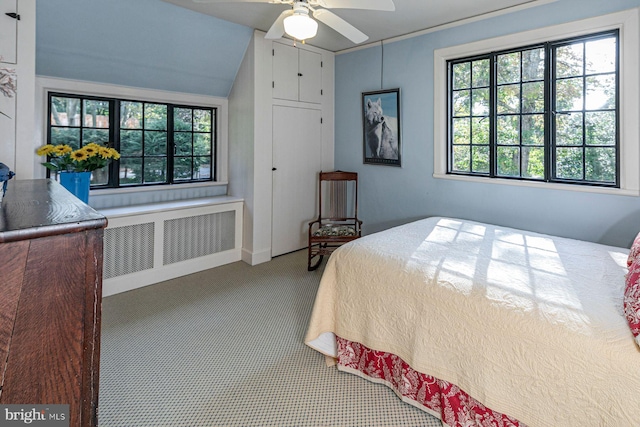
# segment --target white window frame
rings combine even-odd
[[[640,54],[639,7],[630,10],[489,39],[435,50],[434,59],[434,178],[562,190],[640,196],[640,128],[638,124],[640,113]],[[517,180],[448,174],[447,165],[448,142],[447,129],[448,114],[447,109],[448,96],[447,83],[447,60],[468,57],[494,51],[521,47],[533,44],[591,34],[615,29],[619,29],[619,107],[620,123],[619,130],[620,188],[603,187]]]
[[[198,107],[210,107],[216,109],[216,172],[215,181],[209,182],[183,183],[174,185],[144,186],[96,189],[96,194],[102,195],[135,191],[155,191],[177,189],[183,189],[193,187],[228,185],[228,100],[225,98],[185,93],[139,88],[92,82],[37,76],[36,81],[36,136],[38,141],[46,142],[47,129],[48,97],[49,93],[53,92],[86,96],[98,96],[110,98],[127,99],[138,101],[168,103]],[[36,169],[35,178],[46,178],[46,170],[43,166]]]

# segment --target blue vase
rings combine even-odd
[[[61,185],[85,203],[88,203],[89,197],[89,190],[90,186],[91,172],[60,172],[59,175]]]

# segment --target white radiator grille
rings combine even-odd
[[[141,287],[241,260],[242,224],[243,200],[226,196],[207,199],[184,200],[180,203],[172,202],[109,209],[101,211],[109,220],[108,226],[105,230],[103,297]]]
[[[104,234],[104,270],[103,277],[106,279],[153,268],[154,244],[154,223],[145,223],[111,228],[106,228]]]
[[[173,219],[164,222],[164,239],[163,264],[165,265],[233,249],[235,245],[235,211],[228,211],[216,213]]]

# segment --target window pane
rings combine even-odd
[[[586,165],[585,177],[587,180],[599,182],[614,182],[616,174],[615,167],[615,148],[594,148],[586,148],[585,153],[585,167]]]
[[[497,84],[520,82],[520,66],[521,52],[515,52],[508,54],[498,56],[497,61],[498,72],[497,73]]]
[[[463,90],[461,91],[455,91],[453,95],[454,116],[466,116],[470,115],[470,102],[471,102],[469,90]]]
[[[557,178],[568,179],[575,179],[579,180],[583,179],[583,155],[582,148],[578,147],[574,148],[556,148],[556,174]]]
[[[201,134],[194,134],[194,155],[207,155],[207,156],[211,154],[211,134],[199,133]]]
[[[480,173],[489,173],[490,164],[489,161],[489,146],[472,146],[473,160],[473,172]]]
[[[207,132],[211,132],[211,128],[212,118],[211,111],[207,110],[200,110],[196,109],[194,112],[194,131]]]
[[[453,146],[453,171],[470,172],[470,146]]]
[[[153,104],[145,103],[144,110],[144,128],[147,130],[167,130],[167,106],[162,104]]]
[[[615,145],[616,141],[616,115],[614,111],[610,111],[608,112],[590,112],[586,113],[586,144],[591,145]]]
[[[582,113],[570,113],[568,114],[558,114],[555,116],[556,122],[556,131],[555,140],[557,145],[582,145],[583,141],[583,117]]]
[[[611,109],[615,108],[616,97],[615,94],[615,75],[608,75],[592,76],[586,78],[586,109],[590,110],[603,109]]]
[[[527,145],[544,145],[544,115],[540,114],[535,115],[526,115],[522,116],[522,144]]]
[[[66,144],[70,146],[74,149],[80,148],[80,128],[51,128],[51,144],[55,145],[62,144]]]
[[[120,121],[120,127],[128,129],[142,129],[142,102],[131,102],[123,101],[120,105],[121,114]]]
[[[109,169],[110,168],[106,167],[105,168],[99,169],[92,171],[90,183],[92,185],[104,185],[108,184],[109,173]]]
[[[520,176],[520,147],[498,147],[497,151],[497,155],[498,175],[505,176]]]
[[[142,131],[122,130],[120,136],[120,154],[123,156],[142,156]]]
[[[583,43],[577,43],[570,45],[556,48],[556,56],[555,60],[556,64],[556,77],[570,77],[583,75]]]
[[[144,164],[144,183],[162,183],[167,181],[167,166],[166,157],[155,157],[153,158],[146,158]]]
[[[109,141],[109,129],[102,130],[94,129],[83,129],[83,137],[82,146],[92,142],[99,144],[106,145]]]
[[[540,147],[522,147],[522,176],[528,178],[544,179],[544,148]]]
[[[453,65],[453,89],[470,88],[470,63],[468,62]]]
[[[470,120],[467,118],[458,118],[453,120],[454,135],[453,142],[455,144],[470,144]]]
[[[544,70],[545,58],[544,49],[539,48],[537,49],[527,50],[522,53],[523,57],[522,59],[523,63],[522,68],[522,81],[543,80],[544,78]]]
[[[84,100],[84,126],[98,128],[109,128],[109,101],[88,100]]]
[[[144,152],[145,156],[153,156],[158,155],[167,156],[167,133],[158,131],[144,131]]]
[[[586,73],[603,73],[614,72],[616,67],[616,40],[614,37],[595,41],[587,42],[585,46],[586,56]]]
[[[80,126],[80,99],[76,98],[51,97],[51,124],[61,126]]]
[[[174,131],[192,131],[192,108],[174,108]]]
[[[472,75],[473,87],[480,87],[489,86],[490,78],[490,62],[487,58],[482,60],[477,60],[472,63]]]
[[[51,144],[55,145],[62,144],[66,144],[70,146],[75,149],[80,148],[80,128],[51,128]]]
[[[194,157],[194,168],[193,179],[209,179],[211,176],[211,157]]]
[[[174,157],[174,180],[190,180],[192,175],[191,171],[192,159],[191,157]]]
[[[490,121],[488,117],[484,118],[472,118],[472,144],[489,144],[489,138],[490,126],[489,128]]]
[[[120,164],[119,177],[121,185],[134,184],[142,184],[142,158],[132,158],[120,157]]]
[[[520,143],[520,116],[499,116],[497,122],[497,143],[503,145],[516,145]]]
[[[544,82],[536,82],[532,83],[526,83],[522,85],[522,113],[533,113],[544,112]]]
[[[556,83],[556,111],[568,111],[583,110],[583,78],[571,78],[573,79],[558,80]]]
[[[175,132],[174,135],[175,155],[192,155],[192,132]]]
[[[488,115],[489,111],[489,89],[487,88],[485,89],[474,89],[472,92],[472,115],[477,116],[484,116]]]
[[[518,84],[516,85],[512,85],[502,86],[498,87],[497,98],[498,105],[497,109],[499,114],[510,113],[520,113],[520,85]]]

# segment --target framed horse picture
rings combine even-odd
[[[396,166],[401,166],[400,116],[400,89],[386,90],[362,93],[363,133],[363,152],[365,164],[372,164]]]

